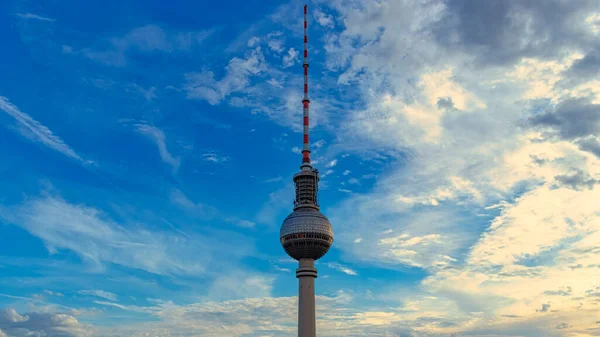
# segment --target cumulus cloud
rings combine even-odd
[[[457,310],[453,326],[434,325],[431,332],[482,335],[545,335],[560,322],[569,322],[580,314],[584,323],[559,330],[583,333],[592,320],[591,311],[575,312],[580,303],[568,296],[543,312],[548,320],[535,317],[549,298],[570,292],[575,299],[592,286],[590,282],[565,285],[563,280],[596,278],[598,273],[596,251],[587,250],[596,239],[598,208],[591,203],[598,191],[599,161],[589,153],[598,153],[597,92],[565,86],[564,73],[581,59],[579,47],[586,54],[594,42],[584,20],[598,4],[586,0],[575,5],[559,1],[540,4],[518,1],[495,4],[457,1],[420,3],[384,1],[375,3],[335,2],[331,5],[344,20],[342,33],[331,33],[326,37],[327,67],[340,72],[337,83],[355,91],[362,107],[345,111],[346,118],[337,132],[342,150],[375,151],[391,155],[395,160],[368,193],[356,194],[328,212],[333,223],[344,223],[344,231],[336,231],[337,243],[347,259],[391,268],[406,265],[427,269],[431,275],[421,283],[420,290],[434,295],[436,299],[415,299],[414,309],[406,303],[405,310],[429,311],[431,307],[447,305]],[[487,325],[485,317],[500,321],[497,325]]]
[[[452,0],[445,3],[446,9],[441,20],[436,23],[434,30],[436,40],[450,51],[461,49],[475,56],[479,64],[506,64],[517,60],[522,57],[550,57],[558,55],[565,48],[583,47],[592,37],[592,31],[586,27],[585,21],[591,11],[598,10],[598,5],[593,1],[580,1],[576,3],[555,0],[539,3],[524,1],[506,1],[492,5],[480,2],[470,3],[464,0]]]
[[[554,132],[563,139],[571,140],[593,135],[598,135],[600,132],[600,105],[592,104],[587,98],[572,98],[563,101],[544,112],[537,114],[530,118],[530,123],[535,126],[549,129]]]
[[[321,26],[329,28],[333,28],[335,25],[333,16],[326,13],[318,9],[317,9],[312,12],[315,18],[315,19]]]
[[[288,51],[287,56],[286,54],[283,58],[283,67],[286,68],[293,66],[298,60],[299,53],[294,48],[290,48]]]
[[[222,78],[218,80],[214,78],[214,73],[210,71],[197,73],[189,73],[185,75],[187,82],[184,88],[187,93],[187,98],[205,100],[212,105],[216,105],[232,93],[241,92],[250,87],[250,78],[257,75],[265,70],[264,56],[259,46],[247,53],[243,59],[236,57],[231,59],[225,70],[225,74]]]
[[[10,308],[0,309],[0,336],[20,337],[33,336],[62,337],[82,337],[91,336],[93,332],[88,325],[81,324],[75,317],[65,314],[55,313],[41,313],[33,312],[22,314],[17,313],[14,309]]]

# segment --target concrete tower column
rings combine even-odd
[[[317,276],[317,270],[314,266],[314,259],[299,259],[299,267],[296,271],[296,276],[299,280],[298,313],[298,337],[316,337],[316,326],[315,303],[315,296],[314,281]]]

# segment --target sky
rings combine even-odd
[[[302,2],[262,0],[204,2],[147,0],[143,1],[7,0],[0,5],[0,337],[44,336],[49,337],[199,336],[276,337],[296,334],[297,263],[286,255],[279,242],[279,226],[293,207],[293,174],[300,170],[302,133]],[[368,0],[311,0],[309,4],[309,36],[312,160],[321,173],[320,210],[330,218],[336,238],[330,252],[316,263],[317,328],[319,336],[459,337],[463,336],[600,337],[600,3],[596,0]]]

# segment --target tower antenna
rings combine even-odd
[[[303,137],[302,164],[301,168],[303,171],[307,171],[311,169],[310,159],[309,136],[309,111],[310,101],[308,95],[308,70],[309,66],[308,59],[308,36],[307,32],[308,28],[307,15],[307,5],[304,5],[304,59],[303,63],[304,77],[304,96],[302,101],[303,105]]]

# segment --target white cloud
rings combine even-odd
[[[319,140],[315,142],[310,145],[316,149],[319,149],[323,147],[326,143],[326,141],[324,140]]]
[[[329,28],[333,28],[335,26],[333,16],[325,13],[322,11],[318,9],[317,9],[313,11],[313,14],[316,20],[321,26]]]
[[[207,267],[215,262],[212,257],[216,254],[222,254],[219,260],[228,259],[235,260],[248,253],[248,242],[237,242],[236,234],[228,233],[228,243],[214,243],[217,238],[200,236],[195,234],[188,236],[161,231],[153,231],[138,224],[123,225],[115,222],[98,209],[80,204],[72,204],[57,196],[47,196],[30,199],[18,206],[0,208],[0,215],[4,221],[18,225],[42,240],[50,251],[67,250],[74,252],[85,262],[96,268],[104,268],[105,264],[112,263],[131,268],[135,268],[162,275],[202,275],[207,273]],[[231,245],[235,245],[236,249],[230,249]],[[203,256],[200,261],[196,256]]]
[[[255,47],[260,42],[260,38],[256,37],[253,37],[249,39],[247,43],[247,46],[251,48]]]
[[[99,297],[113,301],[117,301],[117,295],[113,293],[102,290],[81,290],[77,292],[83,295],[87,295]]]
[[[328,263],[327,265],[328,267],[339,271],[346,274],[354,276],[358,276],[358,273],[350,268],[346,266],[344,266],[338,263]]]
[[[250,86],[250,78],[257,75],[265,70],[265,59],[259,46],[247,53],[244,59],[234,57],[226,67],[226,74],[219,80],[215,80],[213,72],[190,73],[186,74],[186,78],[187,82],[184,88],[187,93],[187,97],[191,99],[202,99],[213,105],[219,104],[225,98],[234,93],[242,92]]]
[[[29,13],[18,13],[14,15],[22,19],[31,19],[50,22],[55,22],[56,20],[52,18],[40,16],[40,15]]]
[[[292,335],[296,329],[297,313],[297,297],[274,297],[256,298],[252,297],[238,300],[214,301],[207,301],[185,305],[178,305],[171,302],[157,302],[154,307],[131,308],[140,311],[152,313],[159,321],[118,327],[101,327],[100,333],[113,336],[155,336],[168,334],[181,336],[197,334],[204,336],[214,337],[226,335],[234,337],[249,336],[267,336],[280,337]],[[316,296],[317,328],[319,335],[328,336],[350,335],[358,332],[375,336],[388,334],[396,328],[395,324],[401,316],[389,311],[371,311],[350,306],[353,298],[349,293],[339,292],[334,296]]]
[[[25,137],[31,140],[42,144],[66,156],[88,165],[91,162],[83,159],[68,145],[59,137],[54,134],[51,130],[27,114],[23,112],[16,106],[11,103],[6,97],[0,96],[0,109],[15,119],[18,123],[18,131]]]
[[[286,54],[283,58],[283,67],[286,68],[290,67],[297,63],[299,54],[294,48],[290,48],[288,51],[287,56]]]
[[[130,50],[134,50],[144,52],[158,52],[169,53],[177,51],[187,51],[194,47],[202,44],[206,38],[212,35],[215,31],[211,30],[195,32],[178,32],[174,33],[166,31],[160,27],[155,25],[150,24],[144,26],[138,27],[132,30],[123,36],[110,39],[109,43],[109,47],[103,50],[87,49],[80,51],[84,56],[96,61],[113,66],[126,66],[130,61],[127,55]]]
[[[175,172],[179,167],[180,163],[180,157],[175,157],[168,151],[166,143],[166,137],[163,131],[156,127],[144,124],[136,124],[137,131],[151,138],[155,143],[159,151],[160,156],[163,161],[171,166]]]
[[[229,161],[229,157],[225,156],[220,156],[215,153],[211,153],[205,153],[200,156],[204,159],[203,160],[219,164],[225,163],[225,162]]]

